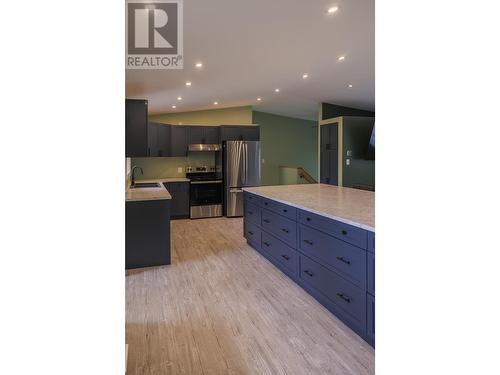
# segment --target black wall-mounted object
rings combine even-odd
[[[126,99],[125,104],[125,135],[126,145],[125,147],[126,157],[144,157],[148,156],[148,101],[146,100]]]
[[[354,116],[371,117],[375,117],[375,112],[348,107],[327,103],[322,103],[322,120],[343,116]]]

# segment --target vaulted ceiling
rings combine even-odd
[[[374,111],[374,49],[374,0],[327,1],[314,0],[184,0],[184,70],[126,70],[126,97],[148,99],[150,114],[252,105],[255,110],[308,119],[317,119],[318,102],[327,102]],[[335,5],[339,8],[335,13],[328,14],[327,10]],[[203,68],[195,68],[195,62],[203,62]],[[185,86],[187,81],[193,82],[190,87]],[[309,78],[302,78],[306,72]]]

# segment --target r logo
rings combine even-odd
[[[163,54],[174,55],[178,53],[178,4],[174,3],[156,2],[153,1],[149,2],[130,2],[127,4],[128,8],[128,54],[140,55]]]

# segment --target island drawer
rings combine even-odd
[[[368,343],[374,347],[375,345],[375,297],[367,293],[366,295],[367,299],[367,312],[366,335],[366,339]]]
[[[289,206],[285,204],[269,199],[265,198],[264,198],[262,198],[261,203],[262,207],[272,211],[288,218],[295,221],[297,220],[297,209],[294,207]]]
[[[368,231],[368,235],[367,233],[368,239],[367,248],[369,252],[375,253],[375,233],[373,232]]]
[[[262,249],[266,250],[270,255],[291,272],[295,274],[296,270],[297,258],[298,256],[296,251],[277,238],[269,234],[262,230]]]
[[[367,231],[326,217],[302,210],[298,210],[297,219],[298,217],[298,222],[302,223],[345,241],[361,248],[366,249],[367,247]]]
[[[260,206],[261,202],[261,197],[252,193],[246,192],[245,190],[244,195],[244,200],[248,202],[250,202],[258,206]]]
[[[306,226],[298,224],[298,249],[306,255],[333,269],[360,287],[366,290],[366,278],[367,274],[366,267],[366,260],[367,252],[350,244]]]
[[[367,291],[373,295],[375,295],[375,254],[368,252],[367,255]]]
[[[261,213],[262,223],[262,229],[266,230],[270,232],[285,242],[292,247],[296,247],[296,222],[274,213],[266,209],[262,209]]]
[[[244,227],[244,231],[245,237],[247,240],[249,242],[255,247],[259,249],[261,248],[261,229],[255,224],[251,222],[245,221]]]
[[[326,297],[337,306],[355,319],[360,325],[364,327],[366,323],[366,292],[353,284],[345,280],[334,272],[322,266],[316,262],[303,255],[299,255],[299,261],[300,267],[299,278]]]
[[[255,224],[259,225],[260,227],[261,221],[261,208],[258,206],[248,201],[245,201],[245,207],[244,212],[245,220],[248,220]]]

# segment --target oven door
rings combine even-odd
[[[190,205],[193,206],[209,205],[222,204],[222,180],[215,180],[213,181],[191,181],[190,186]]]

